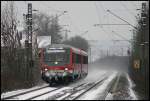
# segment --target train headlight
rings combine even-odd
[[[58,64],[57,60],[55,63],[56,64]]]
[[[69,68],[65,68],[65,71],[69,70],[67,69]]]
[[[43,70],[47,71],[49,69],[46,68]]]

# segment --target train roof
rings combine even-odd
[[[46,47],[49,48],[70,48],[76,53],[80,53],[80,52],[85,55],[88,55],[87,52],[84,51],[80,49],[74,47],[70,45],[62,44],[52,44]]]

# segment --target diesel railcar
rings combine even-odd
[[[73,47],[69,45],[59,44],[54,44],[44,48],[40,49],[39,55],[40,57],[41,72],[42,78],[45,81],[51,84],[52,83],[62,82],[67,83],[71,81],[82,78],[87,76],[88,72],[88,54],[84,51],[80,49]]]

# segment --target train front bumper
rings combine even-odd
[[[51,81],[56,81],[63,80],[63,78],[64,78],[71,75],[69,72],[65,71],[61,72],[47,71],[42,73],[42,79],[43,77],[45,81],[46,80],[50,82]]]

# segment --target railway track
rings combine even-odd
[[[103,84],[103,83],[108,77],[109,76],[105,76],[105,77],[98,81],[94,83],[92,83],[92,85],[87,86],[83,86],[86,88],[83,88],[69,94],[63,98],[59,98],[55,100],[78,100],[78,98],[79,98],[89,91],[93,88],[97,86],[98,84],[99,86]],[[115,82],[117,78],[114,78],[109,84],[109,85],[104,93],[104,95],[99,99],[101,100],[105,100],[105,99],[107,96],[111,91],[114,86],[114,82]]]
[[[102,80],[96,81],[98,82],[82,83],[74,87],[58,87],[56,88],[47,86],[36,89],[35,89],[28,91],[17,94],[16,95],[8,96],[4,98],[1,99],[4,100],[11,99],[32,100],[40,100],[44,99],[49,100],[75,100],[77,99],[86,93],[90,90],[98,85],[104,84],[103,83],[108,77],[108,75],[104,74],[101,79]]]
[[[16,99],[23,100],[29,100],[37,97],[48,93],[53,92],[61,88],[61,87],[56,88],[46,87],[45,88],[37,89],[36,90],[25,93],[22,93],[18,95],[18,94],[8,98],[6,99],[5,97],[5,100],[11,99],[15,99],[18,100]]]
[[[71,91],[73,89],[64,87],[60,87],[56,89],[48,92],[46,92],[42,94],[40,94],[31,98],[30,98],[26,100],[36,100],[40,97],[47,94],[48,95],[50,95],[50,93],[54,93],[54,97],[55,96],[55,92],[60,92]],[[83,83],[79,85],[73,88],[77,88],[84,85],[86,83]],[[57,94],[56,94],[57,96],[59,95]]]
[[[45,85],[45,86],[37,88],[30,90],[24,91],[20,93],[15,94],[8,96],[2,98],[1,100],[5,100],[10,99],[17,96],[29,93],[35,91],[49,87],[49,85]]]
[[[71,93],[71,94],[62,99],[61,100],[75,100],[81,96],[86,93],[93,88],[96,87],[98,84],[101,84],[105,80],[107,79],[107,77],[105,77],[97,82],[87,84],[86,86],[84,86],[84,88],[82,88],[76,91],[76,92]],[[60,99],[59,100],[60,100]]]
[[[31,100],[40,96],[51,93],[52,92],[54,92],[63,88],[65,87],[61,87],[50,89],[52,90],[44,91],[44,92],[41,90],[47,89],[52,87],[46,86],[43,87],[39,88],[27,91],[16,94],[2,98],[1,100],[17,99],[21,98],[22,96],[26,96],[28,97],[21,99],[24,100]],[[86,83],[83,83],[79,85],[75,87],[74,88],[74,89],[79,87],[85,84]],[[38,92],[42,92],[43,93],[36,93]],[[67,90],[69,90],[68,88]]]
[[[86,93],[90,90],[95,87],[99,84],[101,83],[109,77],[107,76],[103,76],[105,77],[100,80],[96,82],[86,83],[79,85],[75,87],[64,90],[60,92],[56,93],[54,95],[48,94],[50,95],[52,96],[50,96],[47,98],[45,99],[47,100],[75,100],[81,96],[85,93]],[[32,100],[38,100],[38,98],[34,99]]]
[[[120,77],[120,73],[117,73],[117,74],[116,78],[113,79],[107,88],[104,95],[103,96],[102,98],[101,96],[101,100],[106,100],[106,96],[107,97],[109,93],[114,93],[114,91],[115,91],[118,84],[119,79]]]

